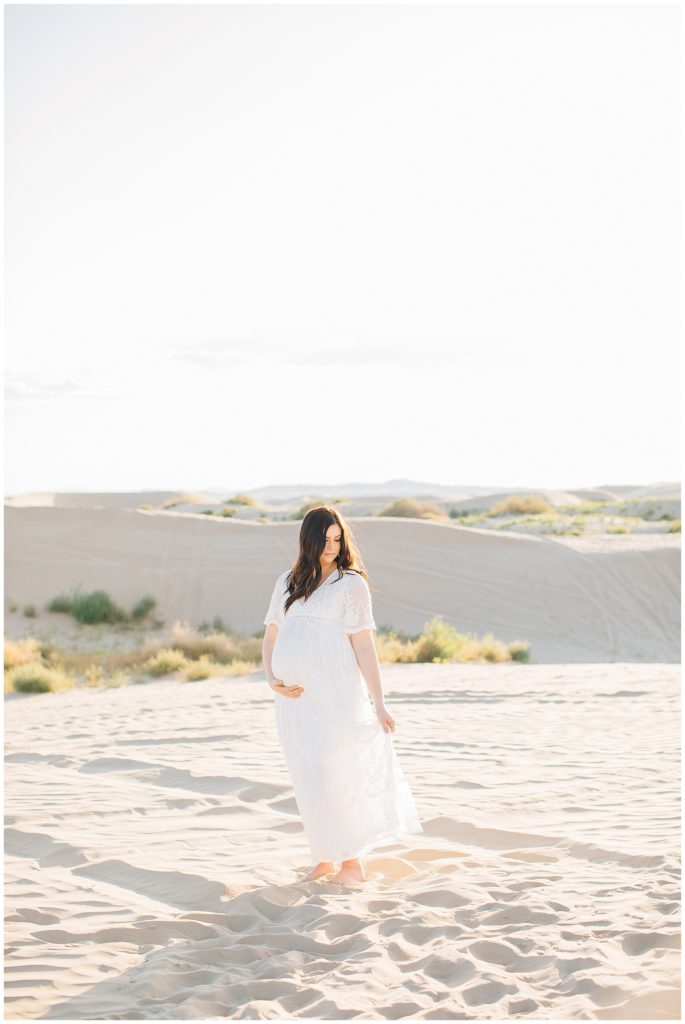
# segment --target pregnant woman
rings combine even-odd
[[[279,574],[264,623],[263,660],[267,679],[274,692],[277,731],[293,784],[296,801],[310,847],[313,866],[305,876],[308,881],[332,873],[331,882],[365,882],[366,876],[360,857],[375,846],[401,834],[422,832],[414,800],[392,744],[395,722],[384,704],[379,663],[371,631],[376,630],[366,572],[349,526],[335,507],[326,505],[310,510],[301,522],[299,553],[292,569]]]

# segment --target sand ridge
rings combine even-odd
[[[459,630],[481,636],[490,631],[501,641],[528,640],[534,662],[678,662],[680,657],[680,534],[636,535],[615,545],[615,537],[599,548],[545,537],[444,525],[430,521],[375,517],[351,520],[370,574],[376,623],[418,634],[430,618],[440,613]],[[159,613],[169,623],[178,618],[194,626],[218,616],[233,628],[250,633],[260,630],[276,577],[292,565],[298,542],[299,522],[262,524],[181,513],[108,508],[5,508],[7,603],[33,603],[42,608],[53,596],[79,583],[86,589],[105,589],[127,609],[148,592],[157,599]],[[5,624],[11,636],[40,624],[20,617]]]

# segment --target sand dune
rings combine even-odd
[[[6,505],[13,507],[95,508],[109,507],[130,508],[139,508],[142,504],[161,505],[166,501],[177,497],[180,492],[172,491],[140,491],[138,492],[30,492],[5,498]]]
[[[439,613],[460,630],[482,635],[491,630],[501,641],[528,640],[535,662],[677,662],[680,655],[680,534],[632,535],[625,539],[609,538],[596,550],[570,540],[449,526],[429,521],[376,517],[351,520],[370,572],[377,623],[417,634],[429,618]],[[52,597],[78,583],[87,589],[102,588],[128,608],[144,594],[153,594],[167,623],[179,618],[195,625],[218,616],[233,627],[250,633],[260,629],[276,575],[293,563],[300,522],[261,524],[168,512],[103,509],[5,508],[6,603],[34,603],[40,608]],[[35,632],[34,619],[22,626]]]
[[[16,697],[6,702],[6,1008],[9,1019],[196,1019],[208,1017],[362,1019],[677,1019],[679,1015],[679,669],[661,665],[510,666],[402,665],[384,667],[384,689],[397,726],[394,742],[415,794],[425,833],[379,847],[367,858],[368,882],[352,887],[300,880],[308,865],[306,844],[275,730],[272,693],[263,682],[215,680],[187,685],[164,681],[121,689]]]
[[[345,482],[333,485],[309,484],[270,485],[248,489],[236,488],[266,505],[295,506],[313,497],[335,502],[341,497],[356,502],[366,499],[381,499],[384,503],[400,497],[431,498],[457,502],[464,507],[474,506],[486,508],[515,494],[532,493],[542,496],[553,505],[593,500],[636,499],[662,499],[680,503],[680,484],[676,482],[658,482],[646,485],[608,485],[596,487],[566,489],[505,488],[493,486],[446,485],[407,479],[371,483]],[[159,506],[169,499],[182,497],[187,492],[169,491],[47,492],[26,492],[5,497],[5,503],[17,507],[43,506],[60,507],[122,507],[137,508],[144,504]],[[231,497],[236,491],[221,485],[213,485],[195,493],[209,502]]]

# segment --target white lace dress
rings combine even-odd
[[[386,733],[378,720],[348,634],[377,628],[373,619],[371,597],[365,578],[350,569],[341,575],[337,569],[305,601],[300,597],[284,615],[287,569],[278,577],[264,624],[275,623],[279,628],[272,656],[273,675],[289,685],[300,684],[304,693],[293,699],[274,692],[277,731],[292,780],[295,798],[311,851],[312,863],[354,858],[401,834],[423,832],[409,786],[394,750],[392,732]]]

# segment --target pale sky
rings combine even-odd
[[[636,5],[276,6],[5,6],[5,495],[31,490],[236,489],[277,483],[367,481],[404,477],[446,483],[565,487],[675,480],[680,477],[679,417],[679,105],[680,13],[677,4]]]

